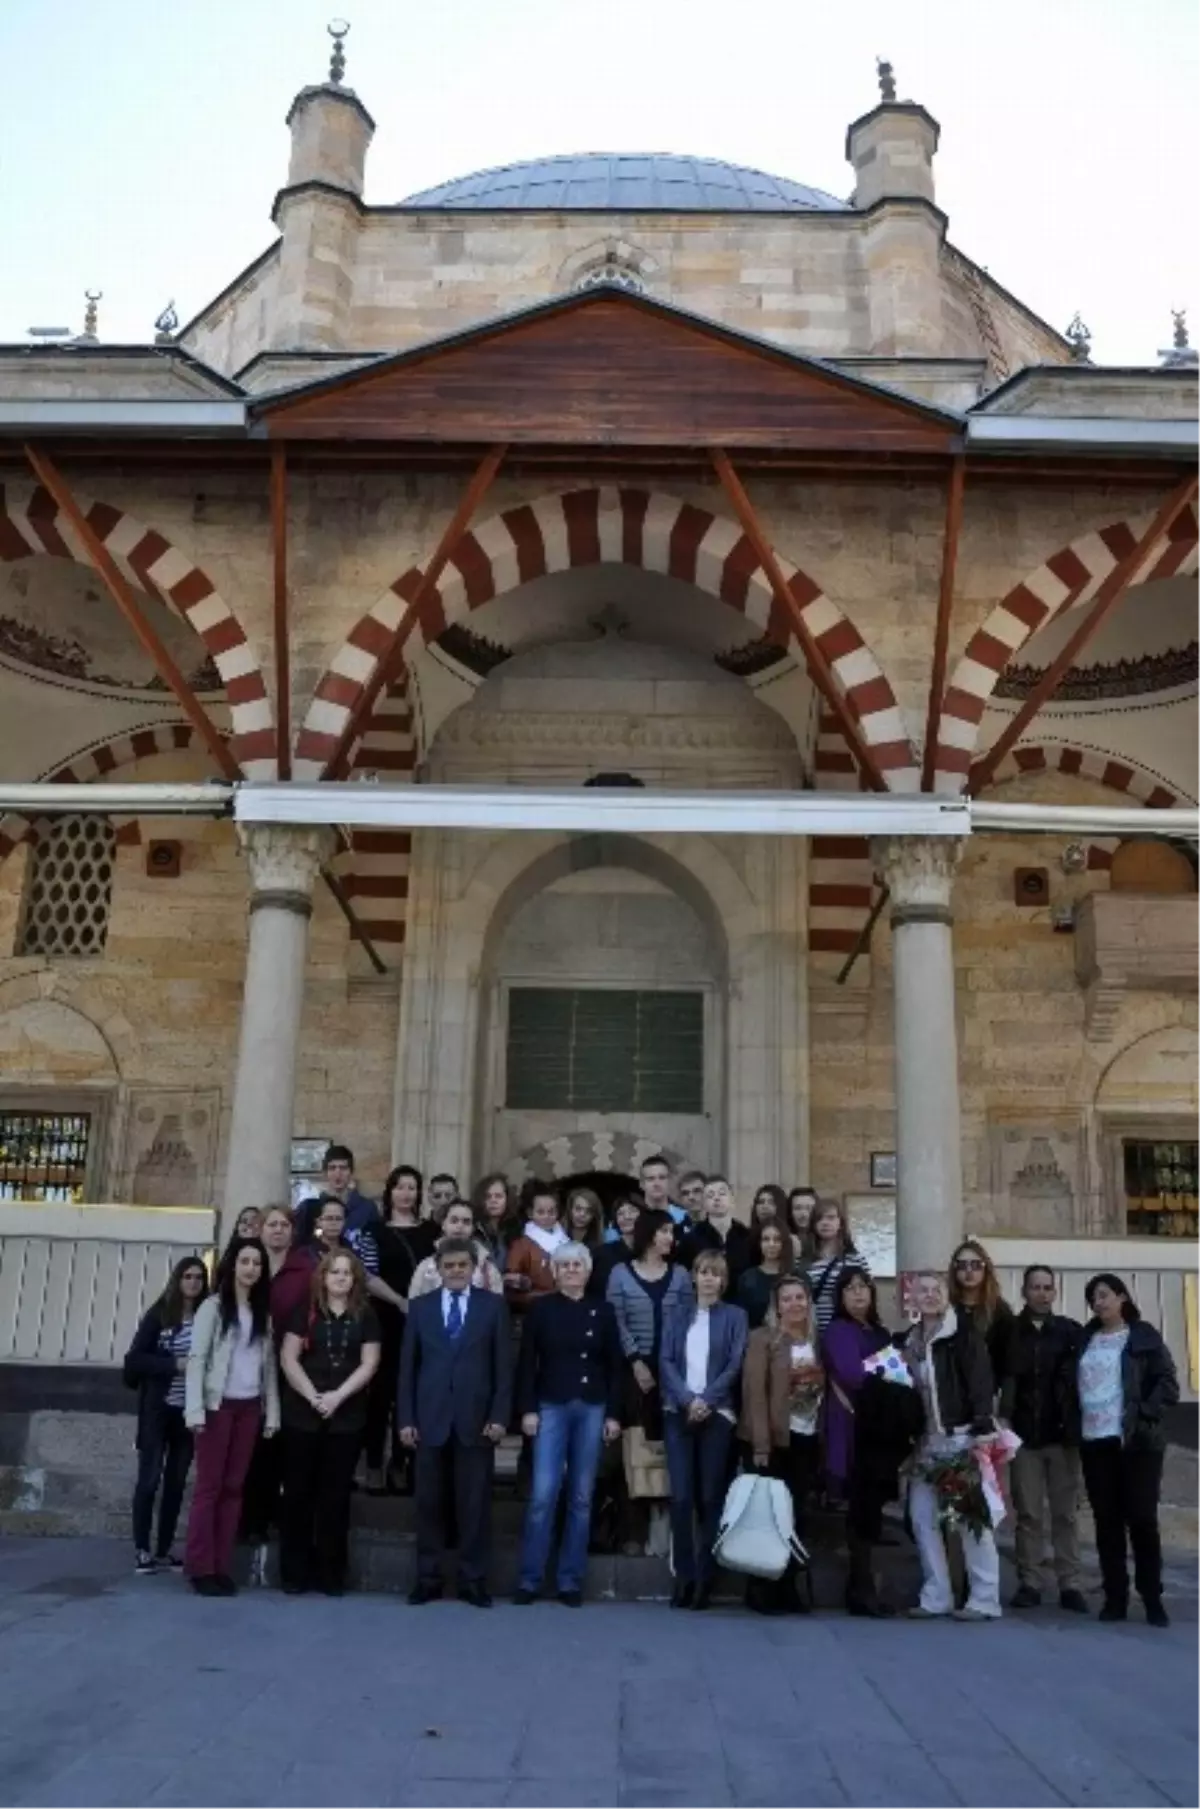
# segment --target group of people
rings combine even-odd
[[[555,1535],[554,1594],[567,1607],[581,1604],[600,1477],[616,1475],[627,1505],[666,1500],[676,1608],[707,1609],[713,1596],[721,1505],[738,1466],[785,1481],[801,1543],[814,1496],[844,1515],[849,1612],[891,1615],[873,1569],[886,1504],[903,1494],[923,1573],[917,1617],[999,1618],[999,1563],[991,1521],[959,1520],[969,1595],[956,1608],[947,1551],[946,1475],[998,1449],[999,1427],[1008,1427],[1019,1577],[1014,1608],[1040,1604],[1047,1505],[1060,1606],[1084,1614],[1077,1525],[1082,1480],[1095,1520],[1106,1620],[1124,1619],[1128,1609],[1127,1539],[1148,1622],[1166,1625],[1157,1516],[1167,1409],[1179,1396],[1172,1357],[1116,1275],[1091,1278],[1086,1327],[1056,1313],[1054,1273],[1030,1267],[1017,1313],[1004,1301],[987,1251],[973,1239],[954,1252],[948,1272],[915,1277],[912,1324],[897,1332],[882,1325],[874,1283],[841,1206],[805,1188],[760,1187],[744,1224],[724,1176],[673,1173],[659,1155],[643,1163],[639,1186],[603,1205],[594,1190],[530,1180],[516,1197],[503,1175],[487,1175],[464,1201],[454,1177],[395,1167],[378,1206],[357,1190],[350,1150],[329,1148],[320,1194],[294,1208],[246,1209],[211,1276],[200,1256],[184,1258],[140,1324],[126,1360],[126,1379],[139,1390],[134,1536],[138,1574],[182,1567],[199,1595],[228,1595],[239,1527],[263,1582],[269,1532],[277,1525],[283,1591],[345,1590],[351,1493],[360,1459],[368,1493],[413,1490],[418,1538],[414,1606],[440,1598],[448,1549],[457,1552],[457,1599],[488,1607],[494,1450],[504,1438],[523,1440],[531,1468],[515,1603],[528,1606],[544,1591]],[[808,1610],[808,1576],[795,1558],[777,1583],[749,1585],[746,1602],[763,1613]],[[173,1545],[194,1450],[197,1471],[183,1560]]]

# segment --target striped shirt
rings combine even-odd
[[[856,1270],[869,1280],[870,1270],[865,1260],[857,1254],[848,1254],[813,1261],[806,1265],[806,1271],[813,1294],[815,1310],[819,1333],[823,1336],[830,1324],[837,1304],[838,1286],[842,1274],[849,1269]]]
[[[187,1360],[191,1347],[194,1321],[188,1317],[177,1327],[163,1334],[160,1340],[160,1349],[171,1354],[178,1364],[179,1359]],[[165,1405],[182,1409],[185,1403],[185,1372],[178,1368],[168,1388],[165,1398]]]

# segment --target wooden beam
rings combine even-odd
[[[886,781],[862,735],[857,722],[836,682],[832,671],[803,618],[802,610],[788,588],[781,569],[755,509],[726,452],[719,448],[712,448],[711,458],[718,477],[737,515],[743,530],[767,576],[777,602],[787,615],[802,649],[812,681],[835,716],[859,768],[871,789],[882,792],[887,790]]]
[[[884,883],[876,897],[868,915],[863,924],[855,944],[835,977],[835,983],[839,985],[845,984],[859,958],[869,950],[875,927],[890,897],[890,888]]]
[[[399,656],[446,565],[464,536],[479,506],[490,487],[504,459],[507,449],[506,445],[495,445],[481,460],[417,585],[414,595],[349,717],[322,776],[335,779],[345,776],[354,747],[373,709],[380,692],[394,677]]]
[[[231,780],[241,779],[242,772],[216,726],[200,702],[143,609],[135,593],[93,527],[54,462],[31,445],[25,445],[25,455],[40,485],[50,494],[88,552],[89,558],[129,626],[207,747],[220,771]]]
[[[275,672],[278,778],[283,782],[291,778],[291,690],[287,556],[288,508],[286,443],[272,445],[270,472],[270,502],[273,567],[273,629]]]
[[[959,540],[962,516],[965,473],[965,457],[959,453],[952,462],[947,498],[943,538],[942,562],[925,735],[922,774],[922,791],[933,791],[945,682]]]
[[[970,790],[976,794],[994,779],[998,766],[1057,690],[1070,667],[1138,577],[1150,555],[1181,513],[1196,500],[1199,479],[1193,474],[1181,482],[1162,505],[1147,531],[1102,583],[1086,615],[1035,686],[1025,702],[983,758],[970,769]]]
[[[349,926],[352,935],[362,946],[376,972],[381,974],[389,971],[353,907],[341,881],[328,867],[322,867],[321,876]]]

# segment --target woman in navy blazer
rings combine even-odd
[[[692,1271],[697,1303],[692,1311],[665,1315],[660,1356],[660,1378],[670,1487],[675,1587],[670,1606],[703,1610],[709,1606],[714,1572],[713,1547],[726,1488],[730,1450],[736,1424],[738,1385],[748,1337],[747,1312],[721,1300],[730,1276],[726,1259],[720,1252],[706,1251],[697,1256]],[[700,1537],[697,1545],[694,1520],[699,1517]]]

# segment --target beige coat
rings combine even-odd
[[[185,1374],[185,1424],[193,1430],[203,1429],[207,1413],[217,1411],[223,1402],[237,1328],[222,1328],[220,1321],[221,1302],[215,1293],[201,1303],[194,1316],[192,1341]],[[280,1403],[277,1362],[269,1321],[263,1341],[262,1383],[261,1397],[264,1409],[264,1429],[269,1433],[277,1432],[280,1424]]]

